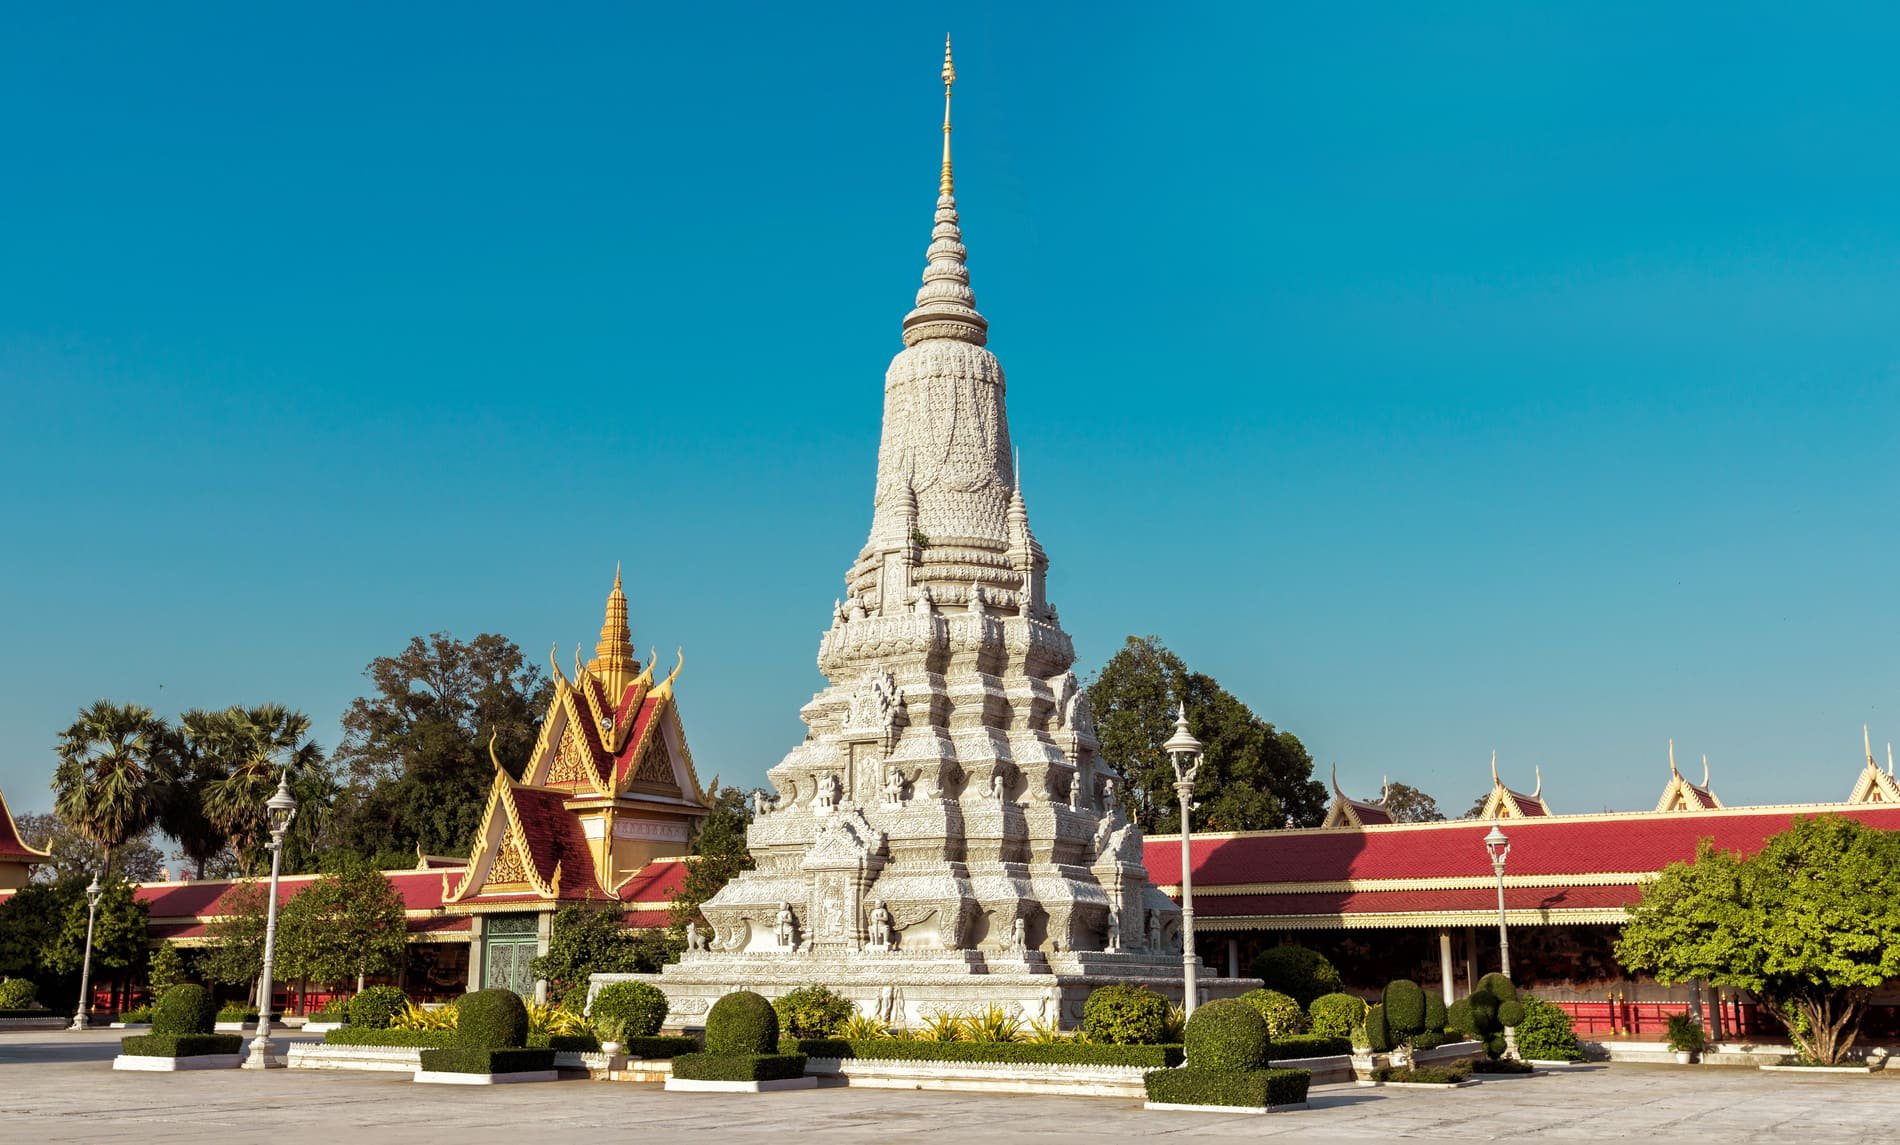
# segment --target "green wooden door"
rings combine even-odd
[[[490,988],[505,988],[525,997],[533,993],[535,978],[529,966],[538,953],[538,919],[536,915],[492,915],[485,920],[483,947],[483,986]]]

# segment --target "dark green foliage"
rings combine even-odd
[[[795,1038],[828,1038],[834,1036],[845,1021],[857,1012],[856,1004],[825,986],[816,985],[797,988],[775,1000],[773,1006],[779,1017],[780,1029],[787,1036]]]
[[[0,981],[0,1010],[31,1009],[36,1002],[37,990],[36,984],[30,980],[22,978],[8,978]]]
[[[1473,1024],[1471,1030],[1479,1034],[1502,1028],[1498,1019],[1499,1000],[1487,992],[1480,990],[1468,996],[1467,1000]]]
[[[1527,995],[1520,995],[1526,1015],[1516,1028],[1517,1051],[1524,1059],[1546,1061],[1582,1061],[1584,1056],[1570,1015],[1559,1006]]]
[[[528,1034],[529,1020],[523,1000],[512,991],[500,988],[490,988],[463,995],[457,1004],[458,1018],[453,1045],[468,1048],[494,1049],[517,1048],[525,1046]]]
[[[1373,1080],[1383,1082],[1438,1085],[1454,1085],[1470,1079],[1471,1063],[1467,1061],[1458,1061],[1446,1066],[1381,1067],[1373,1072]]]
[[[1350,1037],[1313,1034],[1301,1034],[1271,1039],[1271,1058],[1275,1061],[1286,1061],[1295,1059],[1338,1055],[1351,1053]]]
[[[448,1029],[432,1030],[389,1028],[370,1029],[351,1025],[327,1032],[323,1037],[324,1044],[335,1045],[441,1048],[455,1044],[456,1031]]]
[[[1487,993],[1500,1003],[1517,1000],[1518,993],[1510,978],[1501,973],[1494,972],[1483,975],[1479,980],[1475,989]]]
[[[170,939],[163,941],[151,957],[147,979],[154,996],[160,996],[172,986],[185,981],[186,977],[183,958],[177,946]]]
[[[957,1041],[951,1042],[887,1038],[871,1040],[847,1041],[840,1039],[787,1039],[780,1042],[781,1052],[797,1052],[812,1057],[848,1057],[874,1060],[1071,1065],[1099,1065],[1163,1067],[1181,1064],[1184,1056],[1181,1045],[1123,1045],[1088,1042],[1014,1043]]]
[[[122,1052],[128,1056],[180,1058],[240,1053],[243,1043],[242,1035],[235,1034],[194,1033],[155,1033],[125,1037],[121,1041]]]
[[[1502,1058],[1508,1050],[1508,1044],[1505,1037],[1502,1033],[1486,1035],[1482,1040],[1485,1049],[1488,1056],[1494,1059]]]
[[[1243,1072],[1211,1072],[1189,1067],[1149,1071],[1144,1077],[1147,1100],[1155,1103],[1256,1108],[1297,1105],[1306,1101],[1312,1073],[1301,1069],[1261,1069]]]
[[[696,920],[705,928],[705,921],[700,911],[701,904],[711,898],[739,873],[752,868],[753,862],[747,848],[745,834],[749,819],[745,793],[728,784],[708,793],[712,798],[709,811],[696,828],[691,847],[694,859],[673,899],[669,915],[672,932],[679,937],[682,948],[686,923]]]
[[[667,1059],[699,1050],[699,1042],[694,1038],[682,1036],[647,1036],[643,1037],[627,1037],[623,1042],[623,1052],[627,1057],[639,1059]]]
[[[1425,1013],[1424,1028],[1426,1032],[1437,1033],[1444,1031],[1447,1026],[1447,1007],[1441,995],[1434,991],[1426,991],[1425,996]]]
[[[422,1049],[420,1056],[422,1070],[434,1072],[475,1074],[502,1074],[549,1071],[554,1069],[555,1049],[455,1046],[448,1048]]]
[[[1310,1033],[1316,1035],[1343,1038],[1349,1038],[1352,1032],[1363,1020],[1367,1007],[1364,1001],[1352,995],[1336,992],[1323,995],[1312,1002],[1308,1007]]]
[[[1141,986],[1117,983],[1095,989],[1087,998],[1084,1008],[1084,1027],[1091,1041],[1112,1044],[1139,1045],[1159,1044],[1164,1040],[1169,1013],[1168,1003],[1162,996]]]
[[[395,974],[404,966],[407,932],[404,900],[386,876],[361,859],[337,863],[340,868],[305,885],[280,910],[275,970],[286,979],[304,979],[329,982]]]
[[[668,1011],[668,1004],[664,993],[651,984],[643,982],[614,982],[602,987],[592,1001],[589,1014],[597,1022],[622,1021],[624,1025],[624,1040],[649,1037],[659,1033]]]
[[[219,1009],[208,990],[194,984],[187,983],[172,987],[159,1001],[154,1009],[153,1035],[208,1035],[213,1033]]]
[[[1303,1033],[1306,1027],[1306,1017],[1299,1004],[1290,996],[1273,989],[1258,989],[1243,994],[1239,998],[1254,1008],[1268,1025],[1270,1037],[1276,1041],[1282,1037]]]
[[[1491,1060],[1471,1061],[1471,1072],[1478,1074],[1499,1075],[1526,1075],[1535,1072],[1535,1068],[1526,1062],[1507,1059]]]
[[[1478,1031],[1471,1001],[1469,997],[1458,999],[1447,1008],[1446,1021],[1446,1029],[1467,1036],[1474,1036]]]
[[[365,671],[374,691],[354,701],[343,717],[344,738],[332,758],[348,782],[326,832],[342,847],[363,855],[385,852],[464,854],[480,822],[494,776],[488,745],[516,779],[531,751],[550,697],[550,682],[511,640],[490,633],[465,642],[443,632],[411,639],[399,655],[374,659]]]
[[[736,991],[719,998],[708,1014],[705,1029],[706,1053],[716,1055],[746,1055],[775,1053],[779,1039],[779,1019],[771,1003],[759,994],[748,991]]]
[[[105,881],[94,926],[93,969],[96,978],[102,970],[122,970],[139,966],[147,956],[148,907],[134,898],[132,885],[115,877]],[[70,896],[63,918],[50,933],[40,955],[43,968],[60,974],[77,972],[84,957],[88,910],[83,890]]]
[[[1388,1052],[1394,1047],[1383,1004],[1369,1006],[1365,1020],[1365,1027],[1369,1048],[1374,1052]]]
[[[1502,1001],[1498,1008],[1498,1020],[1504,1027],[1513,1028],[1520,1024],[1525,1016],[1525,1007],[1518,999]]]
[[[1436,1048],[1447,1043],[1459,1035],[1448,1035],[1440,1031],[1426,1030],[1411,1037],[1410,1042],[1411,1048],[1415,1050],[1424,1050]]]
[[[1497,974],[1489,974],[1480,979],[1472,994],[1454,1005],[1458,1020],[1455,1024],[1459,1031],[1484,1044],[1489,1055],[1495,1059],[1504,1052],[1505,1043],[1501,1013],[1506,1007],[1517,1007],[1516,993],[1508,978]],[[1502,998],[1493,990],[1505,990],[1511,995],[1508,999]],[[1518,1010],[1512,1010],[1515,1016],[1522,1016]]]
[[[370,1029],[387,1029],[392,1019],[407,1009],[410,1000],[403,991],[392,985],[376,985],[364,989],[351,998],[347,1004],[348,1022],[352,1026]]]
[[[1188,1066],[1200,1072],[1248,1072],[1264,1069],[1269,1057],[1270,1040],[1267,1024],[1252,1006],[1238,999],[1220,999],[1199,1006],[1185,1024],[1184,1047]]]
[[[1382,998],[1387,1028],[1392,1039],[1402,1044],[1426,1028],[1426,996],[1417,983],[1407,980],[1395,980],[1386,985]]]
[[[1701,1023],[1685,1012],[1667,1016],[1667,1043],[1670,1050],[1677,1053],[1700,1053],[1706,1045],[1706,1035]]]
[[[530,964],[531,973],[548,982],[548,1000],[562,1003],[572,992],[577,1000],[585,994],[591,973],[649,973],[659,970],[668,958],[663,944],[623,927],[624,911],[620,904],[577,903],[561,908],[552,918],[548,954],[534,958]]]
[[[234,883],[223,892],[209,912],[215,918],[207,927],[207,935],[214,945],[200,952],[196,964],[208,980],[229,985],[247,985],[259,978],[267,923],[267,886],[256,879]]]
[[[1264,951],[1252,961],[1251,976],[1261,979],[1265,988],[1287,995],[1304,1011],[1320,996],[1338,992],[1342,987],[1341,976],[1335,967],[1320,953],[1296,944],[1283,944]]]
[[[601,1051],[600,1039],[592,1032],[576,1034],[530,1034],[527,1040],[528,1048],[546,1048],[561,1052],[594,1053]]]
[[[226,1003],[219,1009],[216,1016],[216,1022],[227,1023],[237,1022],[241,1023],[257,1021],[259,1016],[256,1008],[241,1002]]]
[[[1095,717],[1101,757],[1117,761],[1127,779],[1117,787],[1126,813],[1148,834],[1179,830],[1179,816],[1172,765],[1162,746],[1173,733],[1177,702],[1185,700],[1191,732],[1205,743],[1197,792],[1204,806],[1195,819],[1196,827],[1217,832],[1284,827],[1289,819],[1302,826],[1317,826],[1326,811],[1326,789],[1312,778],[1312,760],[1298,738],[1267,723],[1209,676],[1189,672],[1181,659],[1153,638],[1131,637],[1094,677],[1087,692]]]
[[[804,1073],[806,1058],[804,1054],[726,1054],[706,1052],[682,1054],[674,1057],[672,1075],[683,1080],[722,1081],[767,1081],[801,1077]]]

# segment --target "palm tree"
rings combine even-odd
[[[265,804],[277,784],[279,772],[287,770],[298,779],[322,763],[322,750],[308,738],[310,720],[305,714],[274,703],[251,708],[233,707],[217,714],[213,735],[229,772],[207,782],[203,789],[203,808],[207,821],[230,840],[247,867],[260,856],[268,831]]]
[[[54,780],[56,814],[102,850],[102,882],[109,878],[112,852],[150,829],[158,813],[165,789],[172,782],[173,762],[172,742],[167,725],[145,706],[99,700],[81,711],[77,720],[61,734]]]
[[[230,756],[229,720],[226,712],[194,709],[181,713],[174,734],[174,750],[177,761],[173,779],[164,794],[158,816],[159,827],[179,844],[181,852],[194,864],[196,878],[204,878],[208,861],[222,852],[229,843],[225,833],[212,823],[205,812],[205,791],[211,783],[229,775],[234,769]]]

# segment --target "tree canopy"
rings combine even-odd
[[[32,877],[35,882],[49,883],[72,879],[83,885],[96,875],[103,875],[100,848],[54,814],[31,813],[17,816],[16,823],[23,837],[34,846],[51,851],[50,859],[36,867]],[[113,870],[119,876],[134,882],[162,879],[165,873],[163,854],[152,844],[150,832],[122,842],[112,855]]]
[[[444,632],[412,639],[402,653],[374,659],[365,671],[374,691],[353,701],[343,718],[344,736],[332,759],[347,777],[347,786],[329,826],[329,840],[361,855],[397,853],[465,854],[481,816],[494,772],[487,748],[492,734],[497,755],[517,778],[534,743],[551,692],[548,678],[506,637],[484,633],[465,643]]]
[[[700,905],[712,897],[739,873],[754,866],[746,842],[746,830],[749,820],[746,797],[738,788],[729,785],[715,790],[712,808],[699,825],[691,849],[694,858],[680,887],[674,897],[670,911],[671,928],[678,937],[688,922],[704,920],[700,913]]]
[[[1617,957],[1629,970],[1650,972],[1663,984],[1699,979],[1748,990],[1787,1028],[1797,1048],[1808,1059],[1832,1064],[1854,1044],[1868,992],[1900,974],[1900,833],[1882,831],[1841,816],[1802,817],[1749,858],[1717,850],[1704,839],[1693,862],[1671,864],[1646,890],[1616,946]]]
[[[1383,804],[1391,814],[1395,822],[1430,822],[1443,821],[1447,818],[1441,811],[1433,797],[1421,790],[1401,782],[1391,782],[1386,786],[1383,797]]]
[[[60,734],[53,782],[55,814],[108,853],[102,865],[110,871],[110,852],[131,839],[142,837],[155,821],[173,769],[172,741],[166,724],[147,706],[100,700],[81,710],[76,721]]]
[[[94,970],[120,970],[141,965],[146,957],[148,907],[134,899],[132,884],[116,878],[104,883],[97,909],[92,952]],[[48,935],[41,959],[44,966],[59,975],[79,971],[84,956],[89,909],[85,893],[82,889],[70,895],[59,922]]]
[[[359,861],[310,882],[280,909],[277,958],[283,977],[331,983],[355,979],[359,986],[367,975],[394,975],[401,969],[406,952],[407,930],[404,901],[389,879],[366,863]]]
[[[1298,738],[1262,719],[1208,675],[1190,672],[1180,657],[1163,646],[1157,637],[1131,637],[1094,677],[1087,688],[1103,760],[1122,771],[1121,798],[1130,817],[1148,833],[1171,832],[1180,828],[1172,765],[1162,746],[1173,733],[1177,702],[1186,702],[1190,730],[1204,744],[1204,757],[1196,788],[1197,826],[1215,832],[1316,825],[1324,818],[1325,787],[1312,779],[1312,761]]]
[[[267,920],[268,896],[267,883],[255,879],[233,883],[220,897],[212,909],[215,919],[206,926],[206,933],[212,944],[200,957],[197,967],[211,981],[233,985],[246,985],[260,977]]]

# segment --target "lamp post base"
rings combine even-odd
[[[249,1052],[241,1064],[243,1069],[269,1069],[286,1068],[287,1062],[274,1043],[264,1038],[257,1038],[248,1045]]]
[[[76,1015],[67,1028],[68,1032],[76,1032],[85,1031],[91,1028],[86,1014],[81,1013]]]

